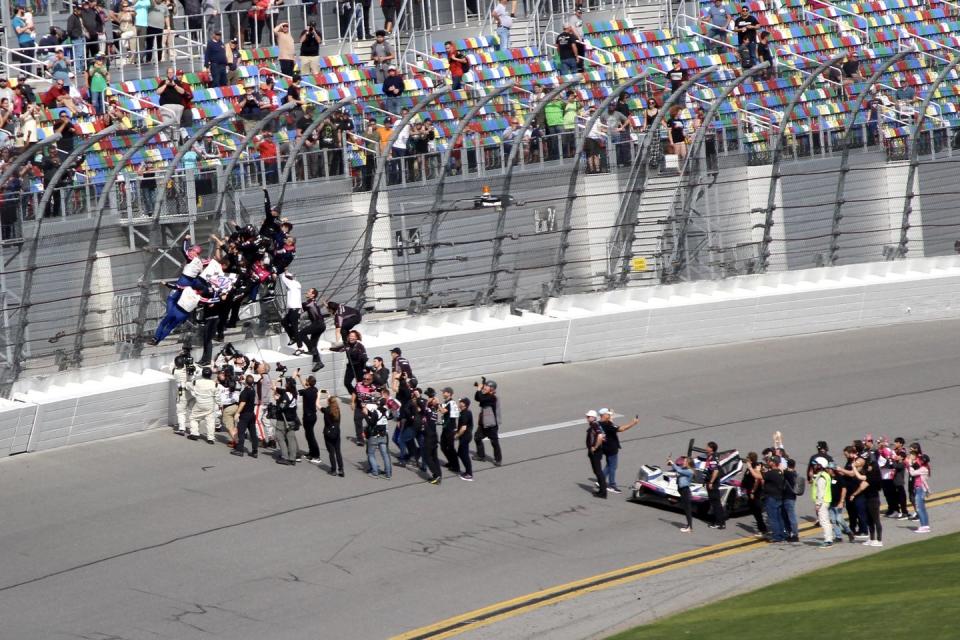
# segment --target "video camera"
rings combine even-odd
[[[182,349],[181,353],[176,356],[174,362],[175,369],[184,368],[188,376],[193,376],[196,372],[196,367],[195,362],[191,354],[191,349],[189,345],[185,345]]]

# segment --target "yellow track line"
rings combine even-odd
[[[643,578],[701,563],[713,559],[741,553],[767,544],[765,540],[752,538],[746,539],[740,538],[693,550],[679,553],[566,583],[500,602],[462,614],[392,637],[391,640],[442,640],[507,619],[586,594],[633,582]],[[960,501],[960,489],[927,500],[927,507],[940,506]],[[814,534],[820,527],[815,523],[810,523],[800,528],[799,535],[805,536]]]

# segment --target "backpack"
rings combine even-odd
[[[787,485],[787,488],[793,492],[796,496],[800,496],[804,495],[806,486],[806,478],[800,473],[795,474],[795,479],[793,485]]]

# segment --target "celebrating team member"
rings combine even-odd
[[[621,447],[619,438],[619,434],[632,428],[639,423],[639,415],[622,427],[615,425],[612,420],[613,412],[609,409],[604,408],[599,410],[600,425],[604,432],[603,452],[606,459],[606,467],[604,471],[606,477],[608,490],[617,494],[621,493],[616,482],[616,474],[618,463],[619,451]]]
[[[482,378],[482,382],[474,385],[480,389],[475,393],[475,399],[479,407],[479,421],[474,440],[476,447],[476,460],[481,461],[486,459],[483,442],[485,438],[489,439],[494,453],[494,465],[499,467],[502,463],[502,457],[498,434],[501,423],[501,413],[499,399],[497,395],[497,385],[495,381]]]
[[[603,452],[602,447],[604,439],[604,432],[598,421],[598,415],[596,411],[592,410],[586,412],[585,416],[587,421],[586,438],[586,447],[592,470],[595,476],[598,489],[593,495],[596,497],[606,499],[607,497],[607,489],[606,480],[601,464]]]

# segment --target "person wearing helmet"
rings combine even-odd
[[[811,485],[811,497],[814,503],[816,514],[824,535],[824,539],[820,546],[822,548],[832,547],[834,538],[830,515],[830,507],[832,499],[832,479],[826,470],[830,463],[824,456],[817,456],[812,460],[813,474]]]
[[[372,401],[364,405],[362,409],[364,437],[366,441],[369,467],[368,475],[373,478],[377,478],[382,474],[387,479],[392,478],[392,466],[388,450],[387,432],[389,412]],[[378,465],[376,455],[379,450],[383,465],[382,472]]]
[[[191,440],[198,440],[200,423],[204,424],[204,433],[209,444],[215,444],[215,412],[217,393],[216,384],[213,378],[213,370],[209,367],[203,367],[200,379],[194,380],[187,388],[189,394],[193,401],[193,405],[190,417],[190,431],[187,437]]]
[[[500,466],[502,462],[502,455],[498,435],[501,419],[501,413],[499,399],[497,395],[497,383],[484,377],[480,383],[474,383],[475,387],[479,387],[475,394],[475,399],[479,407],[479,419],[474,440],[476,447],[476,461],[482,461],[486,458],[483,442],[484,438],[489,439],[493,449],[495,466]],[[604,494],[606,493],[604,484]]]

